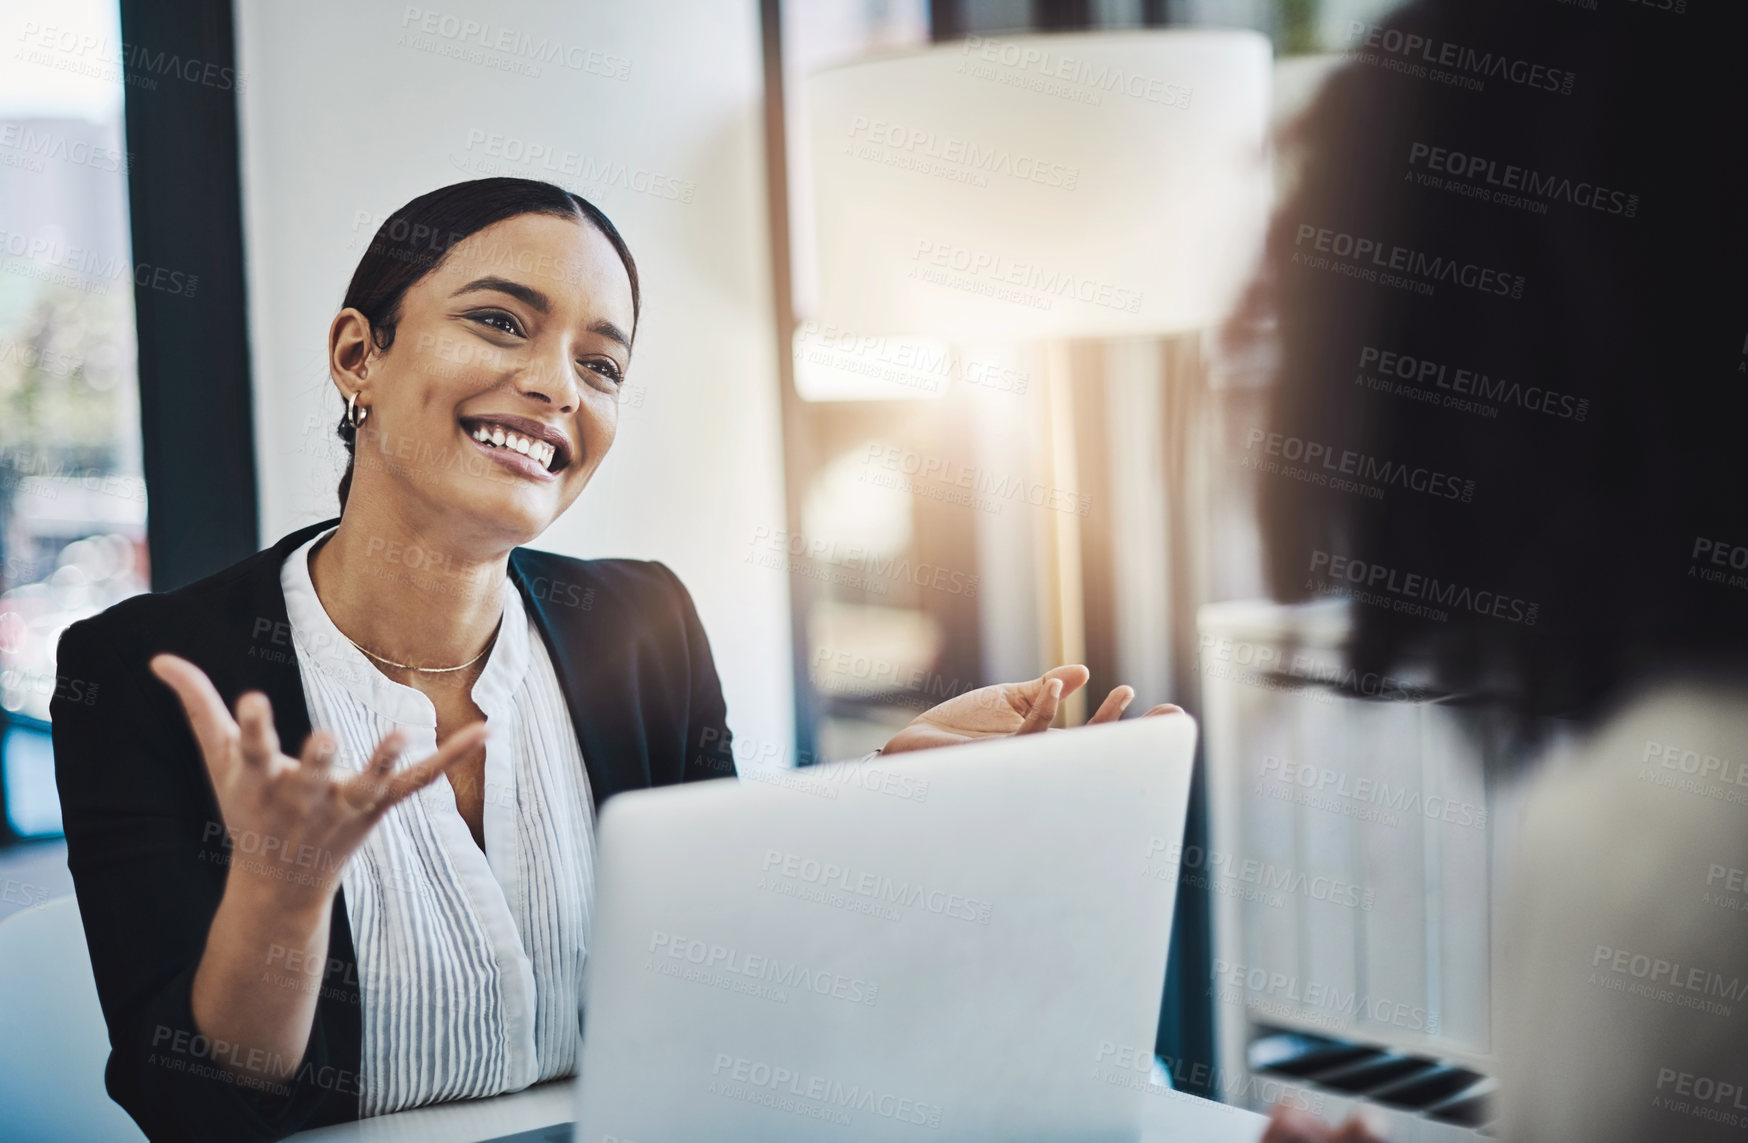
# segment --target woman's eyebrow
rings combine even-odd
[[[496,276],[488,276],[474,280],[457,290],[452,296],[481,291],[498,291],[517,298],[543,314],[550,313],[550,301],[544,293],[529,286]],[[588,327],[589,331],[601,334],[630,350],[631,344],[629,336],[615,324],[603,319],[593,323]]]
[[[612,322],[605,320],[598,320],[588,327],[589,331],[601,334],[623,346],[628,351],[631,347],[630,339],[623,331]]]
[[[458,289],[452,296],[459,296],[468,292],[485,291],[498,291],[516,298],[543,314],[550,313],[550,302],[546,295],[537,289],[501,277],[490,276],[477,279]]]

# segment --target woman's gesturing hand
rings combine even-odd
[[[486,739],[486,724],[482,721],[453,732],[432,756],[396,774],[393,767],[404,746],[404,735],[397,729],[383,738],[360,774],[336,774],[331,766],[336,744],[331,732],[312,731],[298,759],[282,754],[268,698],[255,690],[239,697],[234,719],[207,675],[193,663],[171,654],[158,654],[149,663],[154,673],[175,691],[187,715],[209,771],[226,828],[233,838],[247,833],[262,840],[257,852],[232,852],[229,878],[246,877],[261,894],[284,904],[325,908],[335,891],[347,859],[388,809],[443,774]]]
[[[883,755],[964,743],[986,738],[1048,730],[1062,698],[1088,683],[1091,674],[1084,665],[1061,665],[1028,682],[990,685],[949,699],[918,716],[883,747]],[[1086,725],[1118,720],[1134,696],[1134,689],[1125,685],[1113,689]],[[1169,703],[1156,705],[1145,712],[1148,716],[1178,713],[1181,708]]]

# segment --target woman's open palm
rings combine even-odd
[[[1084,665],[1063,665],[1027,682],[990,685],[962,694],[930,708],[907,725],[882,749],[887,754],[965,743],[985,738],[1040,732],[1049,729],[1062,698],[1088,683],[1091,674]],[[1086,725],[1118,720],[1135,694],[1127,685],[1114,687]],[[1158,704],[1145,712],[1148,716],[1178,713],[1180,708],[1172,704]]]
[[[337,887],[345,863],[371,829],[396,804],[436,779],[486,740],[486,723],[478,722],[453,732],[430,757],[397,773],[394,766],[406,742],[399,728],[384,736],[359,774],[335,773],[332,764],[337,742],[327,730],[312,731],[298,759],[282,753],[267,695],[254,690],[239,697],[234,718],[208,676],[196,665],[175,655],[158,654],[149,663],[154,673],[176,692],[200,746],[229,836],[249,838],[245,848],[234,845],[229,875],[259,879],[259,889],[289,904],[324,905]]]

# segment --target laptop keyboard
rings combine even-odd
[[[1265,1027],[1249,1047],[1248,1062],[1252,1072],[1290,1078],[1314,1090],[1319,1088],[1453,1125],[1472,1128],[1491,1135],[1493,1082],[1486,1076],[1445,1061],[1339,1039]]]

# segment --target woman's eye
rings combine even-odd
[[[611,380],[616,386],[623,383],[623,375],[616,363],[608,359],[598,359],[581,362],[584,366]]]
[[[500,331],[514,335],[522,335],[520,323],[511,315],[502,311],[482,311],[471,315],[473,319]]]

